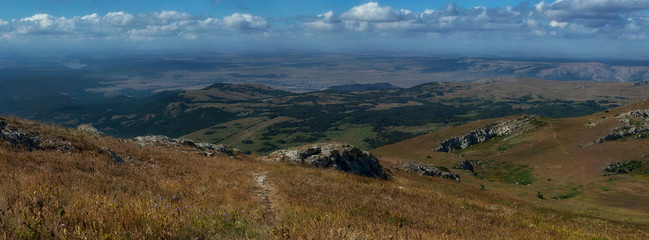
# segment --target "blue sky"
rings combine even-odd
[[[228,49],[253,50],[293,49],[308,50],[370,50],[415,51],[430,53],[477,55],[548,55],[586,57],[649,58],[649,0],[563,0],[529,1],[406,1],[310,0],[165,0],[149,1],[115,0],[0,0],[0,49],[109,49],[113,48],[134,49],[207,49],[216,51]]]

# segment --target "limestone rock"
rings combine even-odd
[[[38,132],[26,130],[14,125],[10,125],[5,121],[0,119],[0,140],[13,147],[19,147],[28,149],[29,151],[38,150],[44,150],[51,149],[68,151],[74,149],[72,143],[60,137],[54,138],[50,136],[41,136]]]
[[[648,163],[634,160],[631,161],[619,162],[612,163],[603,168],[604,171],[608,172],[608,174],[602,174],[605,176],[609,175],[624,174],[629,173],[634,170],[641,167],[646,164]]]
[[[447,171],[443,171],[437,168],[431,164],[420,162],[406,162],[401,165],[401,168],[408,172],[413,172],[423,176],[432,176],[455,180],[455,181],[460,182],[460,177],[458,174]]]
[[[606,141],[611,141],[630,136],[639,136],[645,134],[649,131],[649,110],[634,110],[617,116],[622,124],[621,126],[611,129],[607,135],[603,136],[598,139],[593,142],[595,143],[602,143]]]
[[[468,170],[473,172],[476,168],[482,165],[482,162],[478,160],[464,160],[462,161],[457,163],[457,165],[452,168],[457,169],[459,169]]]
[[[523,116],[513,120],[505,121],[471,131],[464,135],[451,138],[440,142],[440,146],[434,149],[435,151],[448,152],[452,152],[457,149],[463,149],[476,144],[481,143],[493,138],[510,135],[522,132],[534,126],[530,123],[536,118],[535,114],[531,116]]]
[[[358,148],[351,145],[339,143],[329,143],[325,144],[316,144],[285,150],[276,151],[263,158],[267,161],[288,162],[313,166],[321,168],[331,168],[363,176],[381,178],[386,178],[386,174],[383,171],[378,159],[373,155],[367,151],[363,151]]]

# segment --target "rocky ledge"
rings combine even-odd
[[[264,157],[265,161],[287,162],[306,165],[310,165],[321,168],[331,168],[356,174],[362,176],[373,177],[385,179],[386,175],[383,171],[378,159],[373,155],[367,151],[363,151],[358,148],[351,145],[339,143],[328,143],[326,144],[314,144],[286,150],[282,150],[276,151]]]
[[[48,137],[40,136],[37,132],[26,130],[12,124],[10,124],[6,121],[0,118],[0,140],[2,140],[8,145],[15,147],[24,148],[30,151],[37,150],[55,150],[68,151],[74,149],[72,143],[60,137]]]
[[[630,136],[643,137],[645,133],[649,132],[649,110],[634,110],[617,116],[623,124],[620,126],[612,129],[607,135],[603,136],[598,139],[593,142],[595,143],[602,143],[606,141],[611,141]]]
[[[419,162],[406,162],[400,165],[402,169],[408,172],[413,172],[423,176],[431,176],[438,177],[455,180],[455,181],[460,182],[460,177],[458,174],[448,171],[444,171],[437,168],[431,164]]]
[[[516,119],[500,122],[481,128],[473,130],[466,134],[461,136],[457,136],[440,142],[440,146],[434,149],[434,151],[447,152],[452,152],[458,149],[463,149],[476,144],[481,143],[493,138],[521,133],[534,127],[532,123],[536,118],[534,114],[529,116],[522,116]]]

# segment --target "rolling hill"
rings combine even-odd
[[[646,125],[649,121],[645,112],[649,107],[649,99],[636,103],[585,116],[559,119],[535,116],[528,125],[501,135],[493,134],[498,126],[515,121],[518,117],[512,117],[483,120],[445,129],[372,150],[385,163],[397,164],[403,161],[417,160],[448,168],[460,168],[454,171],[461,175],[464,183],[493,193],[518,199],[538,206],[573,211],[601,218],[630,222],[649,223],[649,165],[649,143]],[[440,143],[450,143],[454,148],[444,148]]]
[[[535,114],[552,117],[583,116],[621,105],[641,100],[649,91],[649,85],[623,82],[562,82],[534,79],[500,78],[471,82],[433,82],[405,89],[388,89],[364,91],[347,91],[327,90],[304,93],[293,93],[251,84],[216,84],[201,90],[163,93],[144,99],[131,99],[108,104],[102,103],[79,109],[77,113],[66,117],[76,120],[68,123],[91,123],[111,135],[123,137],[151,134],[159,134],[192,139],[204,142],[223,143],[250,152],[265,154],[277,149],[292,147],[315,142],[338,141],[350,143],[367,150],[437,130],[447,126],[456,125],[478,120],[520,114]]]

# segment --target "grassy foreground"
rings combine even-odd
[[[337,171],[265,162],[254,156],[240,155],[237,159],[222,155],[210,157],[158,147],[140,147],[128,141],[107,137],[90,136],[78,131],[9,119],[10,124],[48,136],[59,137],[70,141],[78,150],[67,151],[43,150],[30,151],[0,143],[0,238],[9,239],[233,239],[441,239],[449,238],[492,239],[502,238],[531,239],[648,239],[647,225],[618,222],[539,207],[451,181],[414,175],[391,168],[391,177],[387,180],[371,179]],[[99,153],[101,146],[110,148],[123,156],[129,156],[125,163],[116,163],[108,155]]]

